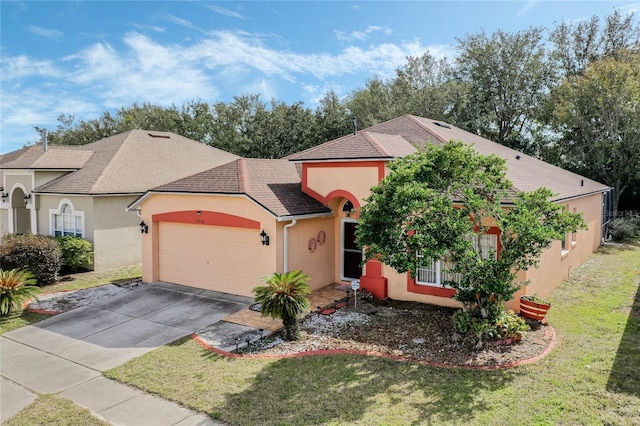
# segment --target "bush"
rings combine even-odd
[[[55,281],[61,266],[61,259],[62,253],[59,245],[54,237],[41,235],[27,234],[8,234],[3,237],[0,247],[0,256],[2,260],[0,267],[5,270],[12,269],[26,269],[30,271],[36,280],[38,285],[43,285]]]
[[[614,241],[622,241],[629,240],[636,237],[640,234],[640,216],[630,216],[626,217],[617,218],[611,221],[610,226],[610,232],[611,236]]]
[[[91,243],[87,240],[79,237],[71,236],[63,236],[59,237],[56,237],[62,251],[62,264],[76,272],[77,272],[78,267],[92,263],[93,259],[93,248]]]
[[[459,310],[454,313],[453,322],[455,329],[461,334],[465,336],[470,337],[479,343],[493,340],[508,339],[515,341],[519,341],[522,337],[522,333],[530,329],[524,320],[512,311],[503,310],[499,313],[494,321],[473,316],[470,312],[463,310]]]
[[[41,290],[35,286],[36,281],[32,273],[27,270],[11,269],[13,270],[4,270],[0,269],[0,315],[7,315],[14,311],[22,309],[23,303],[38,295]]]

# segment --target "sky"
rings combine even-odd
[[[289,103],[302,101],[308,108],[315,108],[327,90],[334,90],[341,98],[360,88],[373,76],[389,79],[408,56],[420,56],[426,51],[436,57],[455,58],[457,40],[484,30],[488,35],[497,30],[516,32],[534,26],[552,29],[556,23],[610,15],[617,8],[624,12],[640,11],[640,1],[409,1],[246,1],[242,2],[170,1],[2,1],[0,5],[0,153],[8,153],[38,139],[34,126],[54,130],[61,114],[71,115],[78,121],[98,118],[105,111],[112,112],[137,102],[179,107],[192,100],[210,103],[232,101],[234,96],[259,93],[265,101],[275,99]]]

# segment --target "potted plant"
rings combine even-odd
[[[529,319],[542,321],[545,317],[549,309],[550,309],[551,303],[544,299],[540,298],[534,294],[532,295],[524,295],[520,297],[520,311],[521,315]]]

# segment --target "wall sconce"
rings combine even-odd
[[[270,238],[264,230],[264,228],[260,234],[262,245],[264,245],[268,246],[270,243]]]
[[[148,232],[148,225],[146,225],[144,221],[141,221],[140,225],[139,223],[140,228],[140,232],[144,234],[147,234]]]
[[[345,212],[347,217],[350,217],[351,213],[352,212],[354,211],[354,207],[351,201],[348,200],[343,206],[342,211]]]
[[[10,196],[8,195],[10,194],[2,192],[4,193],[1,194],[2,202],[6,202],[6,199]]]
[[[32,195],[30,194],[26,194],[28,195],[25,195],[24,200],[26,206],[29,202],[29,201],[32,197]]]

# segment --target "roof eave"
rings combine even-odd
[[[367,157],[347,158],[342,157],[338,158],[321,158],[313,159],[315,158],[295,159],[287,160],[293,163],[314,162],[352,162],[359,161],[357,162],[366,161],[388,161],[393,160],[400,157]]]

